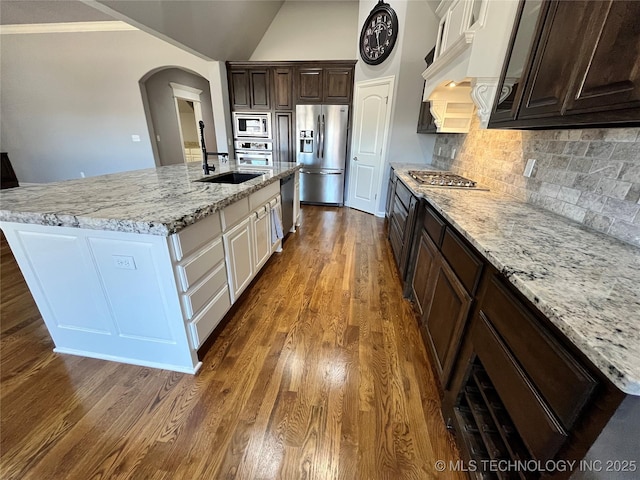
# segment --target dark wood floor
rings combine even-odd
[[[53,344],[4,239],[1,248],[0,478],[5,479],[276,479],[426,479],[459,478],[452,473],[436,473],[433,462],[460,458],[440,416],[438,395],[410,305],[403,297],[381,219],[347,208],[304,207],[300,231],[286,240],[283,254],[274,256],[251,287],[244,293],[225,327],[204,357],[202,370],[196,376],[52,353]]]

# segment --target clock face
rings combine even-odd
[[[374,65],[382,63],[389,55],[394,47],[398,32],[398,24],[397,17],[393,9],[387,4],[383,3],[379,3],[371,12],[364,24],[361,32],[360,41],[360,53],[362,58],[367,64]]]

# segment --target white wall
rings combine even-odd
[[[427,67],[423,59],[435,44],[439,21],[425,0],[396,0],[391,4],[398,17],[400,35],[392,52],[387,60],[379,65],[372,66],[360,61],[356,64],[355,83],[385,76],[395,76],[395,88],[392,112],[390,135],[385,164],[383,168],[382,190],[379,196],[378,213],[384,213],[389,169],[388,162],[429,163],[432,157],[435,140],[435,135],[416,133],[418,119],[423,87],[422,71]],[[361,0],[359,11],[359,29],[377,2],[373,0]],[[359,59],[358,45],[356,41],[356,54]]]
[[[249,60],[256,61],[299,60],[343,60],[355,59],[353,46],[357,43],[359,34],[358,19],[358,2],[350,0],[340,1],[288,1],[284,3]]]
[[[142,100],[139,81],[149,70],[166,65],[178,66],[198,73],[210,81],[213,99],[222,97],[220,90],[226,87],[226,82],[214,73],[227,74],[213,62],[206,61],[141,31],[120,31],[114,32],[21,34],[3,35],[0,44],[2,79],[0,90],[0,148],[8,153],[20,182],[48,182],[80,177],[80,171],[90,176],[155,166]],[[217,137],[225,138],[226,115],[222,102],[213,101]],[[140,135],[141,142],[132,142],[131,135]]]

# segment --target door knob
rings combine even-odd
[[[358,157],[356,156],[354,156],[353,159],[354,161],[358,161]]]

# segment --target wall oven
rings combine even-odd
[[[271,117],[270,113],[261,113],[249,112],[251,113],[233,112],[234,132],[236,138],[271,138]]]
[[[271,151],[254,151],[236,150],[236,159],[238,164],[241,165],[269,166],[273,166],[273,155]]]

